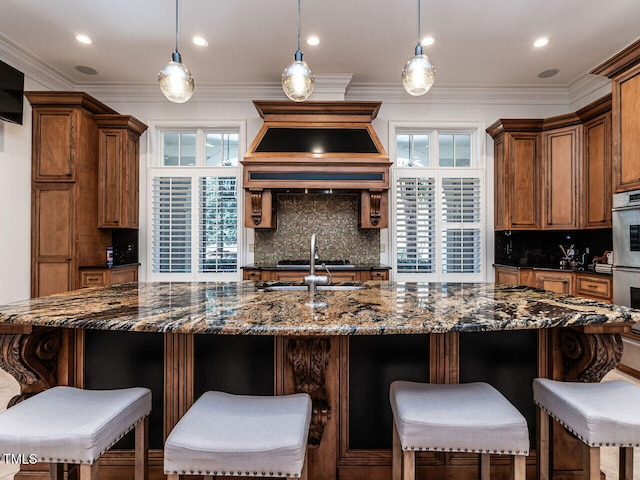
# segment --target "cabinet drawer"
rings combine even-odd
[[[384,281],[388,280],[388,271],[378,271],[372,270],[369,274],[371,280],[380,281]],[[364,275],[367,272],[363,272]]]
[[[96,286],[102,286],[106,284],[105,273],[103,272],[81,272],[81,288],[91,287]]]
[[[612,291],[612,283],[610,278],[598,278],[591,276],[586,276],[576,275],[576,294],[592,297],[593,296],[605,299],[610,299]]]

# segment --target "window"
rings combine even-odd
[[[222,279],[235,280],[239,275],[239,237],[240,233],[239,204],[240,200],[239,129],[186,129],[182,130],[162,130],[158,133],[160,152],[154,166],[150,166],[151,218],[150,250],[151,280],[198,281]]]
[[[395,215],[393,238],[396,280],[403,281],[483,281],[484,241],[484,170],[474,147],[476,131],[405,130],[398,128],[395,132],[396,161],[393,170],[395,197],[392,204]]]

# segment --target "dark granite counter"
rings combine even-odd
[[[328,265],[329,271],[342,271],[347,270],[358,271],[381,270],[391,270],[391,267],[386,265],[363,265],[349,264],[347,265]],[[266,266],[246,265],[239,268],[244,270],[248,269],[255,270],[285,271],[292,270],[309,270],[309,265],[278,265]],[[322,274],[325,272],[324,267],[316,264],[316,270]]]
[[[222,334],[237,335],[290,335],[309,336],[401,334],[494,331],[592,325],[640,321],[640,311],[581,298],[544,291],[528,287],[486,284],[365,282],[361,290],[320,291],[316,297],[329,305],[325,308],[314,309],[306,305],[310,295],[305,291],[264,291],[270,283],[246,281],[223,283],[131,283],[85,289],[0,306],[0,323],[9,324],[126,331]]]

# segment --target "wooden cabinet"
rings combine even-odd
[[[516,285],[521,284],[520,279],[520,270],[502,267],[495,267],[495,284],[507,284]]]
[[[613,136],[614,140],[613,163],[613,187],[614,193],[623,192],[640,189],[640,164],[637,154],[640,149],[640,64],[613,78],[612,92],[613,96]]]
[[[611,228],[611,212],[612,204],[611,181],[611,112],[608,111],[584,123],[583,144],[582,190],[580,199],[582,208],[581,228],[587,229],[594,228]]]
[[[543,133],[543,188],[544,196],[542,229],[551,229],[575,229],[579,227],[578,203],[578,190],[580,158],[581,124],[549,130]]]
[[[309,274],[309,270],[281,270],[264,268],[266,269],[243,269],[243,280],[264,281],[280,281],[302,283],[305,276]],[[371,281],[369,280],[382,281],[387,281],[389,278],[389,271],[385,269],[359,270],[332,270],[330,269],[334,282]],[[327,275],[323,268],[315,270],[317,275]]]
[[[540,228],[540,206],[542,199],[540,192],[540,166],[539,153],[540,135],[536,130],[540,129],[541,120],[499,120],[487,129],[488,133],[494,138],[494,157],[495,161],[494,172],[494,226],[496,230],[536,230]],[[522,130],[533,130],[528,132]]]
[[[611,96],[606,96],[576,112],[546,119],[500,119],[486,130],[494,139],[494,230],[571,230],[587,228],[611,228],[611,130],[610,126]]]
[[[126,115],[107,114],[96,116],[96,120],[99,130],[99,181],[98,226],[104,228],[126,228],[135,229],[139,227],[139,137],[146,130],[147,126],[133,117]]]
[[[590,298],[601,301],[610,302],[612,301],[613,290],[612,285],[612,277],[585,273],[576,273],[575,278],[575,295]]]
[[[133,265],[131,266],[127,266],[111,268],[86,268],[80,270],[80,288],[84,288],[96,286],[101,286],[121,283],[134,282],[138,281],[138,265]]]
[[[547,271],[536,271],[536,287],[542,289],[560,293],[573,294],[574,276],[573,272]]]
[[[111,109],[86,94],[79,92],[26,92],[33,109],[32,190],[32,248],[31,296],[36,297],[78,288],[78,266],[89,264],[98,264],[104,261],[105,249],[111,242],[110,232],[97,229],[98,155],[98,130],[94,118],[96,114],[114,113]]]
[[[35,297],[76,289],[82,284],[79,267],[87,265],[100,265],[104,263],[106,248],[112,244],[112,232],[98,226],[134,228],[138,223],[138,138],[146,127],[132,117],[119,115],[112,109],[83,92],[27,92],[26,95],[33,108],[32,184],[31,295]],[[100,218],[118,219],[117,223],[104,223]],[[116,279],[125,272],[108,274]],[[101,118],[102,131],[98,127],[97,118]]]

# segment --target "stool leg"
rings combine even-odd
[[[634,455],[634,451],[633,447],[621,447],[619,453],[619,480],[633,480]]]
[[[584,443],[583,456],[583,476],[584,480],[600,480],[600,447],[590,447]]]
[[[49,476],[50,480],[63,480],[63,474],[64,476],[63,467],[64,465],[61,463],[49,463]]]
[[[403,452],[402,469],[402,480],[415,480],[415,450],[408,450]]]
[[[148,428],[149,424],[147,415],[144,420],[138,423],[135,428],[135,480],[148,480]]]
[[[392,480],[401,480],[402,474],[402,454],[401,443],[398,435],[397,428],[395,423],[395,419],[393,419],[393,432],[392,455]]]
[[[479,454],[479,459],[478,480],[490,480],[490,454],[486,453],[481,453],[483,454]]]
[[[550,457],[549,453],[550,447],[550,431],[551,419],[547,412],[540,408],[538,408],[540,423],[539,422],[538,436],[539,442],[537,454],[537,467],[539,480],[550,480],[549,472],[550,464]]]
[[[522,455],[512,455],[511,458],[511,480],[526,480],[526,456]]]
[[[91,465],[87,464],[81,464],[80,469],[79,480],[98,480],[98,461]]]
[[[305,454],[305,457],[302,469],[300,476],[300,480],[307,480],[308,476],[307,458]]]

